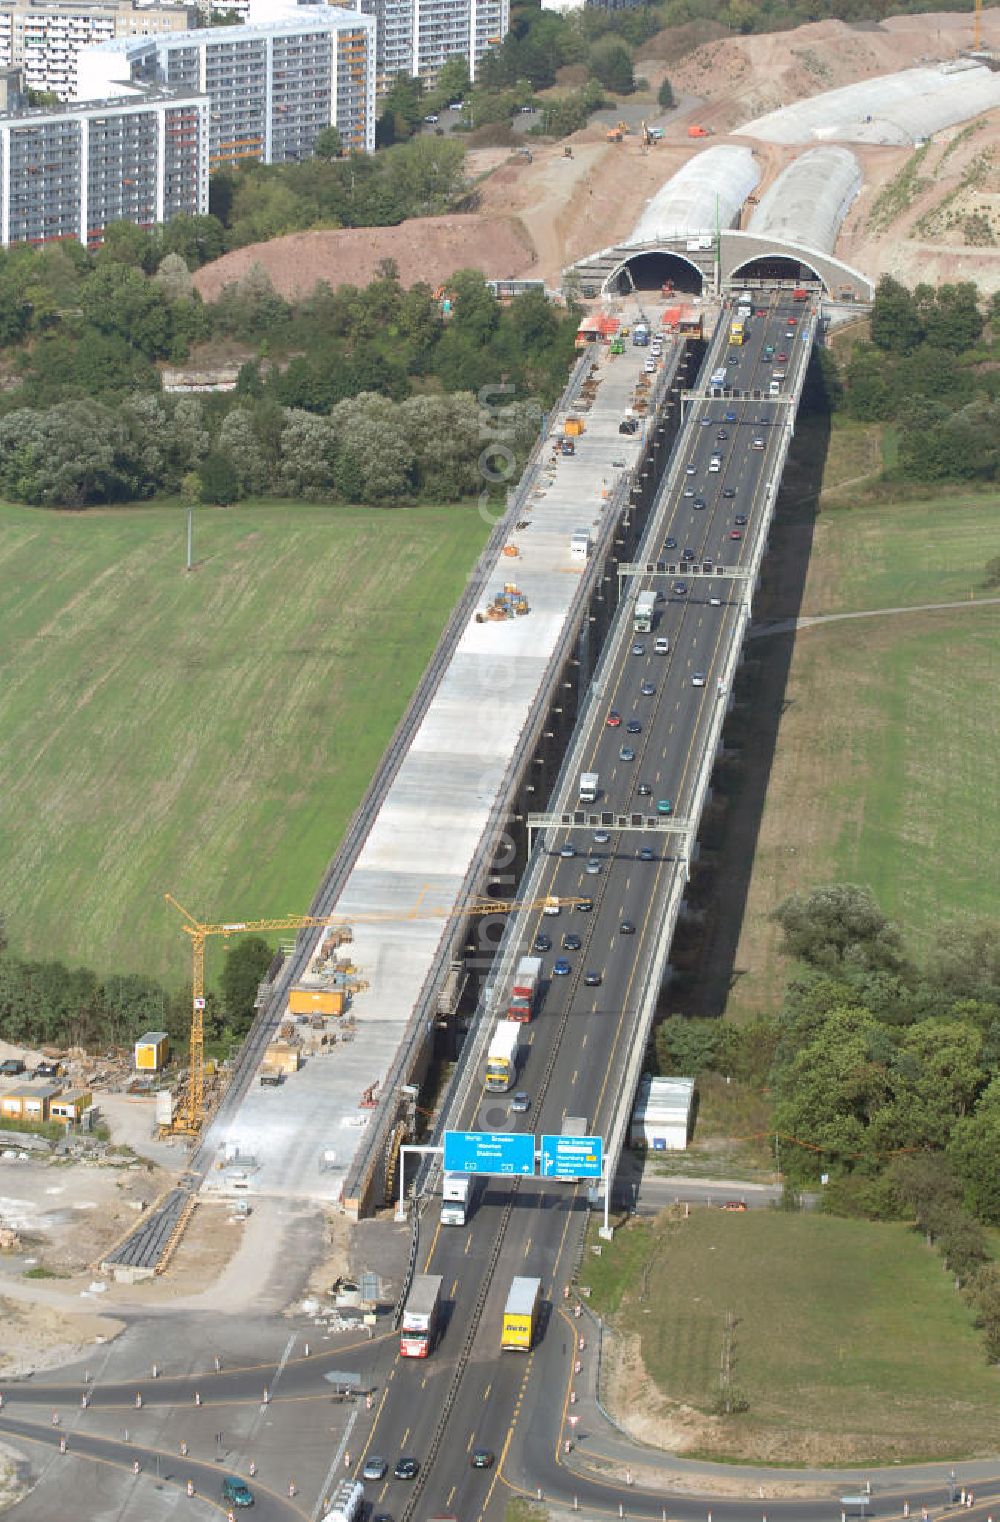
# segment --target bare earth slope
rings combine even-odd
[[[345,283],[364,285],[374,279],[379,261],[390,257],[397,263],[402,283],[407,286],[423,280],[435,287],[460,268],[475,267],[492,279],[530,272],[535,254],[515,221],[480,215],[453,215],[404,222],[397,227],[305,232],[236,250],[197,272],[194,283],[204,299],[214,300],[226,284],[238,280],[257,262],[265,268],[278,292],[286,297],[308,294],[319,280],[334,286]]]

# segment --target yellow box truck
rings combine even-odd
[[[503,1316],[501,1350],[531,1351],[541,1299],[541,1281],[537,1278],[516,1276],[512,1281]]]

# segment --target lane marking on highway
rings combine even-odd
[[[451,1503],[456,1492],[457,1486],[453,1485],[446,1499],[446,1506],[450,1506]]]
[[[588,1042],[589,1036],[589,1032],[584,1032],[581,1042],[581,1050],[586,1048]]]
[[[485,1387],[483,1394],[483,1402],[487,1401],[491,1392],[492,1388],[491,1381]]]
[[[441,1229],[440,1220],[438,1220],[425,1260],[424,1265],[423,1272],[427,1272],[431,1262],[438,1243]],[[481,1098],[480,1103],[483,1103]]]
[[[449,1298],[453,1299],[455,1298],[459,1281],[457,1277],[453,1281]]]
[[[326,1509],[326,1502],[331,1492],[336,1472],[343,1466],[344,1456],[351,1433],[360,1414],[360,1408],[356,1406],[352,1412],[341,1441],[331,1461],[330,1466],[321,1486],[312,1515],[313,1522],[315,1522],[322,1510]]]
[[[408,1438],[410,1434],[411,1428],[408,1426],[405,1431],[401,1440],[401,1448],[405,1449]]]
[[[578,1071],[574,1069],[570,1082],[571,1082],[571,1086],[576,1084],[577,1081]]]
[[[468,1255],[470,1251],[472,1243],[472,1238],[471,1234],[467,1234],[464,1255]]]
[[[524,1257],[527,1258],[529,1254],[532,1240],[531,1236],[529,1235],[526,1240],[524,1251]]]

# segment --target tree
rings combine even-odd
[[[664,77],[659,87],[657,96],[658,104],[662,109],[667,110],[673,108],[675,101],[673,89],[669,78]]]
[[[248,408],[236,407],[224,418],[218,434],[217,449],[229,462],[234,472],[241,495],[258,494],[266,490],[270,483],[267,463],[254,426],[253,414]]]
[[[596,44],[590,50],[589,63],[591,71],[605,88],[616,93],[629,94],[635,91],[635,80],[631,53],[625,43],[617,39],[607,38]]]
[[[442,66],[437,77],[436,93],[446,102],[462,100],[471,87],[468,64],[465,54],[455,54],[448,58]]]
[[[334,126],[329,126],[318,134],[313,146],[313,153],[318,159],[329,160],[337,159],[343,151],[342,139],[338,129]]]
[[[314,500],[324,500],[332,495],[334,484],[334,465],[337,449],[337,433],[329,419],[306,411],[291,409],[284,413],[284,424],[280,437],[279,487],[288,495]]]
[[[782,902],[771,916],[784,931],[784,950],[790,955],[832,972],[846,968],[898,970],[903,964],[898,931],[889,924],[869,889],[849,884],[841,884],[818,888],[804,895],[793,895]]]
[[[115,263],[133,267],[147,273],[154,267],[155,259],[154,245],[149,233],[145,229],[130,221],[109,222],[105,227],[102,243],[96,255],[96,262],[99,268],[102,264]]]
[[[206,456],[197,469],[200,480],[202,501],[219,506],[229,506],[239,498],[240,488],[238,476],[230,460],[223,453],[215,452]]]
[[[818,1177],[822,1171],[842,1170],[849,1172],[874,1162],[868,1134],[871,1119],[886,1101],[889,1086],[883,1064],[872,1058],[871,1041],[880,1029],[868,1011],[847,1008],[831,1011],[814,1034],[775,1075],[776,1102],[773,1120],[775,1132],[795,1145],[782,1148],[785,1170],[793,1181]]]
[[[267,942],[260,935],[240,936],[228,950],[220,981],[220,988],[226,1025],[236,1036],[242,1036],[249,1029],[254,1017],[254,1006],[259,986],[271,964],[274,954]]]
[[[165,255],[161,261],[154,279],[155,284],[161,289],[168,302],[182,301],[190,301],[193,295],[194,288],[188,265],[180,254],[171,252]]]
[[[948,1158],[964,1188],[965,1203],[980,1219],[990,1225],[1000,1225],[1000,1078],[995,1078],[982,1095],[973,1113],[959,1120],[955,1127],[948,1149]]]
[[[913,296],[904,286],[886,274],[878,281],[870,322],[871,339],[876,348],[892,353],[907,354],[917,347],[923,337],[923,330]]]
[[[716,1066],[716,1059],[721,1043],[721,1021],[712,1019],[671,1016],[656,1027],[655,1042],[658,1065],[661,1073],[696,1077],[699,1073]]]

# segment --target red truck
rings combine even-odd
[[[524,956],[519,961],[514,976],[510,1002],[508,1009],[508,1018],[515,1021],[528,1022],[532,1019],[542,967],[541,958],[536,956]]]

